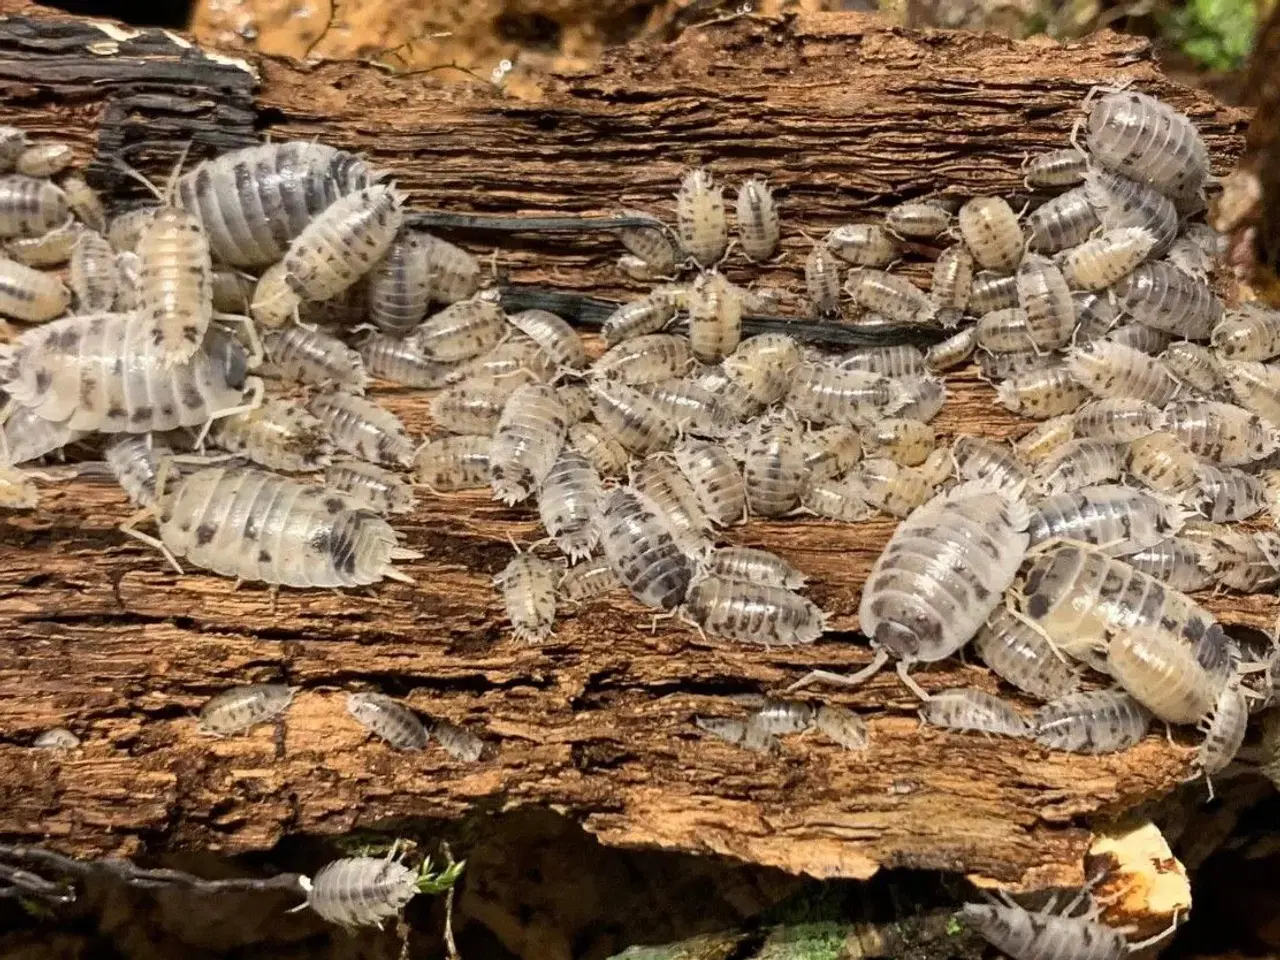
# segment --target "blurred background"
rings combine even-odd
[[[470,72],[488,80],[495,77],[518,94],[548,70],[567,71],[589,67],[607,47],[640,38],[668,39],[693,23],[746,11],[769,15],[830,10],[877,10],[895,23],[910,26],[991,30],[1017,38],[1041,34],[1069,40],[1106,27],[1151,37],[1170,71],[1236,102],[1241,96],[1242,76],[1258,24],[1277,0],[200,0],[156,4],[141,0],[65,0],[52,4],[72,12],[114,17],[138,24],[190,28],[204,44],[287,55],[376,60],[397,71],[428,70],[461,78]],[[163,7],[163,23],[156,22],[157,7]]]

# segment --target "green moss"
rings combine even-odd
[[[1171,10],[1160,18],[1162,29],[1170,40],[1178,45],[1188,56],[1213,69],[1227,71],[1242,67],[1253,45],[1259,10],[1254,0],[1187,0],[1184,6]]]
[[[840,960],[844,953],[848,924],[825,921],[819,921],[777,927],[771,930],[755,960]]]

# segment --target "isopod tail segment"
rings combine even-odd
[[[788,694],[807,687],[814,683],[821,683],[849,687],[857,686],[872,678],[882,670],[890,660],[890,653],[882,647],[874,647],[875,652],[871,661],[866,666],[852,674],[842,674],[824,670],[813,670],[786,688],[784,692]],[[895,666],[899,678],[903,684],[922,701],[929,701],[932,697],[909,674],[910,669],[917,661],[909,659],[898,659]]]

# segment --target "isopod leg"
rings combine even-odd
[[[913,663],[913,661],[903,659],[898,661],[896,668],[899,678],[904,685],[922,701],[929,701],[931,698],[930,694],[919,685],[914,679],[909,676],[909,670]]]
[[[250,377],[247,382],[252,398],[246,403],[216,411],[212,411],[197,437],[195,443],[196,447],[202,447],[214,420],[249,412],[258,408],[262,404],[265,393],[265,387],[263,381],[257,377]]]
[[[248,369],[257,369],[262,363],[265,357],[265,350],[256,328],[256,324],[250,316],[238,314],[214,313],[212,319],[238,323],[244,326],[249,349]]]
[[[889,653],[883,649],[877,649],[870,664],[850,675],[839,674],[832,671],[818,670],[812,671],[790,686],[784,692],[790,693],[818,682],[850,687],[859,685],[879,672],[889,660]],[[928,699],[927,695],[922,699]]]
[[[1143,940],[1128,943],[1128,952],[1134,953],[1160,942],[1175,932],[1178,926],[1179,914],[1175,909],[1170,925],[1164,930],[1158,934]]]
[[[147,508],[132,515],[120,524],[119,529],[125,534],[160,551],[168,562],[179,575],[185,574],[183,569],[176,558],[166,545],[158,538],[145,534],[136,529],[136,524],[152,516],[153,508]]]

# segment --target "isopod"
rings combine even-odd
[[[602,506],[600,524],[602,550],[621,583],[643,604],[669,611],[684,603],[694,571],[692,562],[681,550],[660,511],[643,495],[626,488],[618,488],[606,497]]]
[[[839,745],[849,750],[861,751],[867,748],[869,741],[866,723],[858,715],[847,708],[832,704],[823,704],[818,709],[814,719],[815,728]]]
[[[675,436],[675,425],[670,422],[655,402],[637,389],[621,382],[595,381],[591,387],[594,415],[610,436],[634,454],[643,455],[669,446]]]
[[[422,750],[429,742],[429,733],[417,714],[401,703],[383,694],[372,692],[356,692],[348,695],[346,703],[348,713],[362,726],[397,750]]]
[[[1219,694],[1210,713],[1205,717],[1202,727],[1204,738],[1197,751],[1197,762],[1200,770],[1208,777],[1225,769],[1235,757],[1244,741],[1249,719],[1249,705],[1238,674],[1234,674]]]
[[[65,223],[36,237],[11,239],[5,245],[5,250],[13,260],[30,267],[54,267],[67,263],[79,237],[84,230],[83,225],[69,217]]]
[[[481,284],[482,266],[474,256],[462,248],[426,232],[418,234],[424,246],[432,300],[439,303],[452,304],[467,299],[476,293]]]
[[[123,435],[109,444],[104,451],[104,459],[112,476],[133,503],[145,507],[154,503],[157,491],[156,486],[161,459],[173,455],[169,448],[153,443],[149,435]],[[170,477],[177,477],[176,471],[170,467]]]
[[[505,609],[516,638],[531,643],[542,641],[550,635],[554,626],[556,607],[556,586],[559,579],[559,569],[550,563],[530,553],[518,553],[494,579],[494,584],[501,592]]]
[[[29,177],[46,178],[52,177],[62,172],[73,162],[74,156],[70,144],[47,142],[28,145],[18,156],[15,165],[16,172]]]
[[[684,298],[664,290],[656,290],[641,299],[622,304],[610,313],[602,324],[601,335],[606,344],[616,344],[630,337],[656,332],[664,328],[675,316],[679,301]]]
[[[415,446],[407,435],[403,424],[393,413],[365,398],[341,392],[324,392],[313,397],[308,406],[309,412],[320,420],[336,448],[373,463],[399,464],[407,467],[414,462]]]
[[[1147,734],[1151,719],[1151,712],[1122,689],[1070,693],[1055,698],[1037,711],[1031,722],[1034,740],[1047,747],[1078,753],[1095,755],[1122,751],[1136,744]]]
[[[1246,531],[1233,527],[1201,520],[1190,520],[1183,528],[1180,538],[1195,546],[1199,550],[1201,566],[1225,587],[1247,593],[1253,593],[1273,589],[1280,581],[1280,570],[1275,559],[1280,556],[1280,536],[1271,531]]]
[[[1009,901],[1008,905],[967,903],[961,908],[961,916],[965,923],[1014,960],[1121,960],[1132,951],[1162,939],[1166,934],[1133,944],[1129,943],[1122,932],[1091,919],[1091,915],[1071,916],[1044,911],[1032,913]]]
[[[564,574],[557,587],[559,596],[574,603],[581,603],[622,586],[607,558],[602,556],[596,556],[569,568]]]
[[[1204,566],[1201,548],[1194,542],[1181,537],[1170,537],[1140,551],[1126,555],[1124,560],[1138,570],[1149,575],[1176,590],[1188,592],[1204,589],[1214,582],[1213,572]]]
[[[1211,332],[1211,344],[1223,360],[1267,360],[1280,354],[1280,311],[1254,304],[1247,303],[1226,314],[1224,318]]]
[[[925,365],[931,372],[940,372],[957,367],[967,361],[973,354],[977,345],[977,327],[966,327],[951,336],[930,346],[925,355]]]
[[[844,263],[857,267],[886,268],[900,257],[899,245],[890,232],[878,224],[845,224],[829,232],[822,240],[822,244]]]
[[[61,179],[60,184],[72,213],[91,230],[104,235],[108,227],[104,207],[100,197],[78,173],[72,173]]]
[[[438,720],[433,723],[430,733],[452,759],[467,763],[474,763],[482,758],[484,750],[484,740],[464,727],[445,721]]]
[[[1157,717],[1169,723],[1196,723],[1212,710],[1225,679],[1198,662],[1199,645],[1193,646],[1176,633],[1163,628],[1157,629],[1143,625],[1112,633],[1106,649],[1106,668],[1130,694]]]
[[[413,582],[393,565],[395,560],[420,558],[421,554],[398,546],[396,534],[386,522],[370,512],[347,509],[345,498],[322,486],[305,484],[253,468],[207,467],[179,480],[175,489],[158,494],[156,505],[148,511],[157,517],[159,539],[148,537],[133,529],[132,521],[121,528],[131,535],[165,552],[172,562],[184,557],[194,565],[228,577],[294,587],[346,587],[368,585],[387,577],[405,582]]]
[[[41,323],[62,315],[70,304],[71,294],[55,274],[40,271],[12,260],[0,259],[0,315],[11,317],[29,323]]]
[[[1088,156],[1072,146],[1049,151],[1025,158],[1022,168],[1025,185],[1032,189],[1040,189],[1072,186],[1082,181],[1088,168]]]
[[[513,329],[502,310],[495,301],[482,295],[454,303],[428,319],[407,335],[428,357],[442,363],[452,363],[470,359],[484,353],[496,345]]]
[[[678,467],[692,486],[707,517],[718,526],[727,526],[742,519],[746,513],[747,493],[742,474],[725,447],[702,440],[686,439],[677,444],[673,450],[673,456]]]
[[[676,195],[676,210],[678,237],[684,252],[703,267],[711,267],[723,258],[728,244],[728,225],[721,188],[714,184],[710,173],[703,168],[686,173]]]
[[[1031,546],[1053,539],[1065,539],[1091,544],[1112,555],[1123,555],[1152,546],[1181,529],[1185,516],[1175,504],[1137,489],[1114,484],[1087,486],[1067,484],[1061,492],[1033,503],[1028,528]]]
[[[7,459],[9,464],[21,464],[53,452],[83,437],[84,432],[69,427],[66,422],[49,420],[21,405],[13,404],[8,419],[0,423],[0,463]]]
[[[962,480],[981,481],[1014,497],[1021,496],[1030,484],[1031,473],[1007,445],[982,437],[961,435],[956,437],[952,445],[951,452],[957,474]]]
[[[807,293],[815,313],[819,315],[834,315],[840,313],[840,261],[826,244],[816,244],[806,258],[804,265],[804,274]]]
[[[972,254],[964,244],[956,244],[942,251],[934,265],[929,294],[929,298],[937,309],[938,318],[944,327],[954,326],[954,322],[970,303],[972,294],[975,266]]]
[[[1156,242],[1155,235],[1140,227],[1126,227],[1107,231],[1059,254],[1059,266],[1070,287],[1074,290],[1099,291],[1112,286],[1130,274],[1151,254]]]
[[[444,386],[450,373],[456,368],[453,364],[442,363],[426,356],[412,339],[404,339],[381,333],[371,333],[360,342],[358,351],[366,373],[381,380],[401,385],[426,389],[435,389]]]
[[[1198,459],[1189,447],[1178,437],[1171,433],[1160,431],[1135,440],[1129,444],[1127,456],[1127,469],[1132,476],[1151,489],[1165,493],[1176,493],[1187,489],[1198,481]]]
[[[796,590],[804,586],[807,578],[803,573],[781,557],[761,549],[737,546],[721,548],[711,552],[706,561],[705,568],[707,573],[727,579]]]
[[[860,628],[871,638],[877,653],[870,665],[847,678],[821,671],[812,672],[801,683],[814,679],[853,685],[878,671],[891,656],[898,659],[900,675],[923,701],[930,698],[905,675],[912,662],[935,662],[952,654],[968,642],[999,603],[1003,592],[1013,581],[1027,547],[1025,504],[978,482],[965,482],[933,498],[899,524],[884,551],[877,559],[863,589],[859,613]]]
[[[512,505],[527,498],[541,485],[554,464],[566,437],[569,424],[567,413],[554,388],[541,384],[531,384],[519,388],[509,397],[495,428],[490,453],[490,476],[494,499]]]
[[[840,369],[865,371],[895,378],[922,375],[928,372],[925,363],[924,356],[918,348],[909,344],[899,344],[890,346],[857,348],[841,355],[836,359],[835,365]]]
[[[988,272],[978,272],[973,278],[966,310],[972,314],[979,316],[992,311],[1017,306],[1017,283],[1015,274],[1004,275]]]
[[[629,452],[599,423],[584,421],[572,425],[568,432],[568,445],[585,455],[602,477],[617,477],[624,473],[630,458]]]
[[[1005,606],[1000,604],[978,631],[973,640],[974,647],[979,656],[995,674],[1016,688],[1041,699],[1054,699],[1076,692],[1080,679],[1079,672],[1055,651],[1051,643],[1022,617]]]
[[[219,736],[229,736],[276,717],[285,711],[299,688],[281,684],[260,683],[233,687],[223,691],[208,700],[200,710],[198,728],[201,733]]]
[[[1014,453],[1019,460],[1026,464],[1033,465],[1043,460],[1066,443],[1075,438],[1074,415],[1069,413],[1042,422],[1020,438],[1014,444]]]
[[[307,894],[306,904],[325,920],[350,928],[371,925],[381,927],[381,921],[395,917],[418,892],[419,874],[390,857],[382,858],[359,856],[332,861],[320,869],[313,879],[302,878],[302,886]],[[424,730],[423,744],[411,749],[419,749],[426,743]],[[377,695],[352,694],[353,697]]]
[[[890,417],[876,421],[872,427],[862,434],[867,453],[872,456],[886,457],[906,466],[917,466],[924,462],[937,445],[937,438],[934,429],[926,423],[916,420]]]
[[[1141,227],[1150,231],[1157,240],[1150,255],[1157,258],[1166,252],[1179,232],[1179,215],[1173,201],[1158,191],[1147,185],[1104,169],[1094,169],[1086,176],[1084,191],[1099,214],[1102,229],[1107,230],[1126,227]]]
[[[777,418],[760,423],[746,443],[743,471],[748,508],[753,515],[764,517],[782,516],[795,508],[806,479],[803,450],[800,441],[800,431],[795,424],[783,419]]]
[[[203,162],[178,180],[178,199],[183,208],[197,215],[208,235],[212,251],[219,260],[234,267],[261,267],[280,260],[293,240],[340,197],[368,186],[375,177],[366,164],[355,155],[315,142],[293,141],[241,149]]]
[[[851,271],[845,289],[864,310],[882,314],[891,320],[906,323],[926,323],[935,316],[937,309],[929,296],[905,278],[868,268],[860,268]]]
[[[959,731],[974,731],[1020,738],[1029,736],[1027,721],[1008,703],[997,697],[972,688],[952,688],[932,693],[918,712],[924,723]]]
[[[360,460],[345,459],[331,462],[325,470],[324,479],[325,485],[346,495],[348,500],[380,514],[399,514],[412,512],[414,504],[413,490],[397,474]],[[422,463],[419,456],[414,465]]]
[[[730,381],[743,389],[758,404],[769,404],[778,401],[787,393],[792,384],[792,374],[800,362],[800,353],[795,341],[791,337],[780,334],[764,334],[744,340],[733,353],[722,363],[723,371]]]
[[[595,548],[599,534],[597,523],[599,506],[603,491],[599,474],[589,458],[572,447],[565,447],[561,451],[542,483],[538,493],[538,508],[543,527],[572,562],[587,558]]]
[[[980,267],[1002,273],[1012,273],[1019,265],[1023,257],[1026,241],[1017,216],[1004,199],[997,197],[978,197],[967,201],[958,213],[957,222],[961,236]]]
[[[387,251],[399,231],[403,218],[402,197],[393,187],[380,184],[363,188],[337,199],[314,218],[291,243],[283,258],[285,279],[290,290],[302,300],[323,301],[337,296],[366,274]]]
[[[1183,495],[1183,502],[1212,522],[1230,522],[1246,520],[1265,509],[1267,504],[1266,487],[1260,479],[1237,468],[1203,463],[1197,467],[1198,480],[1196,484]]]
[[[707,633],[744,642],[772,645],[808,644],[816,641],[826,628],[826,615],[812,602],[785,588],[707,576],[696,581],[689,587],[684,609],[688,616]]]
[[[1084,487],[1109,483],[1120,478],[1124,467],[1124,449],[1119,445],[1089,438],[1078,438],[1067,443],[1036,466],[1036,481],[1045,493],[1052,496]]]
[[[299,325],[292,325],[282,330],[266,334],[263,338],[263,345],[270,364],[269,371],[290,381],[324,387],[334,387],[353,393],[364,394],[368,381],[368,373],[360,354],[334,336],[319,329],[312,329]]]
[[[852,523],[864,521],[873,516],[874,510],[867,500],[868,493],[856,477],[809,477],[801,493],[801,507],[814,515],[839,522]]]
[[[936,484],[919,468],[907,467],[885,458],[872,458],[863,461],[848,478],[857,484],[857,491],[864,502],[895,517],[906,518],[934,496]]]
[[[436,394],[430,404],[432,419],[436,426],[454,433],[465,434],[489,434],[493,432],[509,397],[520,387],[537,382],[537,378],[525,368],[519,368],[513,373],[495,376],[479,376],[456,384]]]
[[[81,744],[81,739],[71,731],[63,727],[57,727],[41,732],[33,741],[32,746],[37,749],[64,750],[77,749]]]
[[[268,398],[255,408],[217,421],[209,434],[216,445],[229,452],[239,454],[268,469],[290,472],[303,472],[317,469],[328,463],[333,449],[323,424],[295,401],[279,398]]]
[[[1187,401],[1170,404],[1165,412],[1165,430],[1175,435],[1195,454],[1229,466],[1239,466],[1266,457],[1280,449],[1280,435],[1275,428],[1256,415],[1236,405],[1217,401]]]
[[[202,427],[211,420],[241,412],[256,401],[242,402],[246,386],[257,396],[261,391],[261,382],[246,375],[248,359],[242,346],[230,336],[212,334],[190,364],[166,368],[153,343],[146,320],[136,314],[102,314],[68,317],[28,331],[17,342],[9,382],[2,384],[14,401],[46,419],[63,423],[71,430],[94,430],[106,433],[164,431],[180,427]]]
[[[697,381],[688,379],[672,379],[646,386],[645,393],[663,413],[682,433],[715,438],[725,437],[737,425],[738,419],[719,402],[719,398],[699,385]]]
[[[133,253],[144,228],[160,207],[153,205],[148,205],[120,213],[114,216],[109,224],[106,236],[113,249],[118,253]]]
[[[1073,428],[1075,436],[1086,437],[1117,443],[1127,443],[1160,430],[1163,424],[1163,414],[1159,408],[1143,400],[1123,396],[1096,400],[1086,404],[1076,410],[1073,416]]]
[[[1162,363],[1189,391],[1199,394],[1206,399],[1221,399],[1228,389],[1223,365],[1214,352],[1205,346],[1188,342],[1177,342],[1169,345],[1160,356]]]
[[[750,751],[764,753],[773,753],[779,749],[778,741],[758,726],[748,720],[734,718],[694,717],[694,723],[698,728],[726,742]]]
[[[1148,326],[1191,340],[1207,340],[1224,315],[1222,303],[1207,283],[1188,276],[1167,263],[1157,261],[1143,264],[1113,286],[1119,308],[1135,320]]]
[[[101,234],[86,230],[79,233],[71,255],[69,271],[69,283],[74,294],[77,308],[82,313],[95,313],[111,310],[117,295],[118,277],[115,253]]]
[[[534,341],[560,369],[577,369],[585,366],[587,361],[585,347],[578,333],[565,321],[557,315],[545,310],[527,310],[512,315],[509,319],[511,325]]]
[[[734,351],[738,347],[741,336],[741,324],[744,307],[741,292],[716,271],[701,274],[693,283],[688,292],[689,338],[693,356],[703,363],[715,363]]]
[[[1242,407],[1256,414],[1273,426],[1280,426],[1280,372],[1272,365],[1256,361],[1227,361],[1221,364],[1223,376],[1236,402]]]
[[[0,237],[39,236],[65,222],[69,215],[69,206],[65,193],[49,181],[14,174],[0,177]]]
[[[165,206],[155,211],[142,228],[135,251],[139,259],[139,274],[137,292],[138,308],[148,322],[156,347],[167,365],[185,364],[199,347],[212,318],[212,255],[208,239],[198,218],[194,214],[177,207]]]
[[[431,297],[432,287],[427,258],[427,242],[418,232],[401,230],[382,257],[371,269],[368,279],[368,319],[380,330],[389,335],[402,336],[421,323],[426,314]]]
[[[446,382],[450,384],[464,383],[471,380],[489,380],[521,373],[531,374],[533,378],[544,382],[552,379],[555,373],[555,366],[550,357],[528,338],[517,335],[504,340],[491,349],[472,359],[456,365],[446,377]]]
[[[754,176],[739,187],[736,203],[736,217],[739,241],[745,253],[751,260],[759,262],[768,260],[776,250],[780,237],[780,218],[774,198],[766,181]]]
[[[888,210],[885,215],[885,221],[888,229],[905,238],[930,240],[945,232],[950,222],[950,215],[946,209],[938,204],[926,202],[907,201],[896,205]]]
[[[1030,254],[1023,259],[1015,274],[1019,305],[1027,317],[1027,333],[1033,346],[1041,350],[1053,349],[1061,346],[1069,340],[1076,323],[1075,311],[1071,293],[1061,272],[1052,262],[1036,254]]]
[[[694,362],[689,340],[679,335],[658,333],[628,339],[612,347],[592,365],[592,376],[599,379],[633,385],[642,385],[679,377],[685,374]]]
[[[443,437],[429,441],[418,450],[414,463],[414,475],[417,482],[437,492],[484,488],[489,486],[489,461],[490,437],[486,435],[459,435]]]
[[[1074,411],[1088,399],[1090,394],[1087,388],[1074,378],[1066,366],[1061,363],[1048,367],[1030,370],[1010,377],[997,386],[997,401],[1007,409],[1031,419],[1044,420]]]
[[[1128,322],[1115,327],[1109,331],[1103,339],[1108,342],[1132,349],[1152,357],[1159,355],[1173,342],[1175,335],[1138,322]]]
[[[629,227],[618,230],[619,238],[626,249],[644,266],[646,273],[653,277],[670,276],[676,272],[677,251],[665,231],[655,227]],[[644,212],[624,209],[620,212],[624,216],[647,216]],[[742,201],[742,196],[740,192],[739,205]]]
[[[649,499],[650,503],[659,510],[678,546],[689,556],[702,556],[710,547],[711,522],[701,507],[698,493],[669,456],[660,454],[649,456],[631,471],[631,487]]]
[[[1098,398],[1128,397],[1146,401],[1157,407],[1164,407],[1180,393],[1180,384],[1159,361],[1137,350],[1103,339],[1070,350],[1066,365],[1071,375]]]
[[[813,727],[816,711],[814,707],[805,701],[773,698],[766,698],[757,710],[751,714],[750,722],[769,735],[777,736],[805,732]]]

